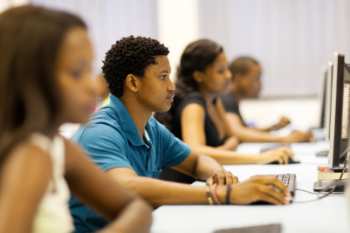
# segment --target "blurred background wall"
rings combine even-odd
[[[95,61],[94,68],[95,74],[99,73],[105,53],[116,40],[129,35],[152,37],[158,39],[171,49],[169,58],[173,69],[172,78],[175,78],[176,69],[181,54],[185,46],[192,41],[201,38],[211,39],[223,45],[227,55],[230,60],[240,55],[248,55],[257,58],[262,64],[264,73],[262,77],[264,85],[261,97],[278,97],[315,96],[319,93],[321,81],[321,66],[332,60],[334,51],[350,56],[350,32],[349,28],[350,18],[350,0],[260,0],[156,0],[0,0],[0,10],[10,5],[28,3],[66,10],[80,15],[88,24],[92,41],[95,47]]]
[[[151,37],[159,40],[170,48],[169,58],[172,68],[172,79],[174,79],[181,54],[187,44],[200,38],[209,38],[223,45],[229,61],[240,55],[252,56],[259,60],[263,68],[263,89],[261,95],[263,100],[249,100],[242,103],[243,113],[247,119],[258,121],[258,125],[265,125],[272,118],[260,117],[256,120],[255,110],[262,106],[267,109],[271,106],[275,106],[276,101],[286,108],[278,108],[277,115],[295,116],[300,115],[300,103],[307,104],[303,107],[313,113],[308,114],[310,125],[317,125],[317,118],[319,106],[317,97],[320,91],[321,83],[321,67],[332,61],[334,52],[344,53],[350,64],[350,0],[344,0],[214,0],[38,0],[0,0],[0,11],[12,6],[28,3],[69,11],[79,15],[87,22],[95,53],[94,71],[95,75],[101,72],[102,61],[107,50],[120,38],[131,35]],[[280,102],[281,98],[287,101]],[[259,101],[258,105],[253,101]]]
[[[257,58],[262,64],[264,70],[263,79],[264,86],[261,95],[265,97],[286,96],[316,96],[320,89],[321,66],[332,60],[334,51],[345,54],[349,59],[350,51],[350,0],[264,0],[260,1],[250,0],[221,0],[217,1],[207,0],[201,0],[199,5],[200,19],[200,36],[211,39],[218,42],[224,46],[230,60],[239,55],[249,55]]]

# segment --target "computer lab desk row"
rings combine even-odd
[[[323,199],[307,203],[296,203],[298,202],[316,199],[317,195],[296,190],[293,204],[281,206],[268,205],[222,206],[195,205],[163,206],[153,212],[154,221],[151,231],[153,233],[211,233],[219,229],[269,224],[278,223],[282,224],[282,232],[285,233],[346,233],[350,233],[350,219],[348,211],[348,206],[346,194],[333,194]],[[316,168],[320,165],[327,165],[327,158],[316,158],[315,153],[322,150],[328,149],[328,143],[324,142],[318,142],[316,143],[304,143],[292,144],[292,149],[295,153],[297,158],[301,160],[302,164],[280,165],[230,165],[224,166],[226,170],[230,171],[242,181],[247,179],[256,174],[279,174],[292,173],[296,174],[297,183],[296,185],[297,189],[302,189],[313,192],[313,184],[317,179],[317,173]],[[262,147],[269,144],[255,143],[246,143],[239,146],[237,152],[248,153],[258,153]],[[205,182],[196,182],[192,185],[205,185]]]

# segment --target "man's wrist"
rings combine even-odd
[[[250,163],[255,164],[259,164],[259,156],[261,155],[251,155],[251,158],[252,162]]]
[[[225,185],[219,185],[221,186],[217,186],[216,191],[217,196],[220,201],[220,202],[224,204],[226,201],[227,186]]]
[[[224,171],[226,170],[222,167],[220,168],[218,168],[214,170],[211,176],[212,176],[218,172],[220,171]]]
[[[287,143],[287,139],[289,138],[286,137],[281,137],[281,142],[286,143]]]

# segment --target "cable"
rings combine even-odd
[[[302,189],[296,189],[297,191],[301,191],[311,194],[320,195],[322,193],[326,193],[324,192],[313,192]],[[340,193],[331,193],[334,194],[345,194],[342,192]]]
[[[320,193],[308,191],[303,189],[297,189],[295,190],[301,191],[312,194],[314,194],[318,195]]]
[[[335,189],[341,180],[345,172],[349,157],[349,155],[348,153],[344,162],[344,167],[341,174],[339,178],[329,192],[322,196],[318,196],[317,199],[310,200],[306,201],[293,201],[293,203],[306,203],[311,202],[322,199],[328,196],[333,193]],[[350,149],[350,144],[347,149],[345,149],[339,157],[340,158],[347,153]],[[321,192],[325,191],[329,189],[329,187],[327,187],[320,191]],[[304,190],[301,191],[305,191],[313,194],[314,193]]]

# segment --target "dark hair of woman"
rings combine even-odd
[[[6,155],[14,145],[34,132],[39,132],[48,135],[60,124],[60,94],[56,84],[55,73],[56,59],[64,36],[68,30],[74,27],[81,27],[86,28],[85,23],[79,18],[69,13],[54,11],[38,7],[25,6],[7,10],[0,15],[0,132],[0,165]]]
[[[155,117],[159,122],[166,126],[168,130],[172,131],[173,119],[174,112],[175,112],[177,107],[181,102],[181,101],[188,93],[194,91],[198,90],[197,83],[193,77],[193,73],[196,71],[205,71],[206,68],[213,63],[219,54],[223,52],[223,48],[219,45],[211,40],[206,39],[202,39],[191,43],[186,47],[182,55],[180,60],[180,64],[177,71],[177,79],[175,83],[176,87],[174,101],[171,108],[168,112],[162,113],[157,113]]]

